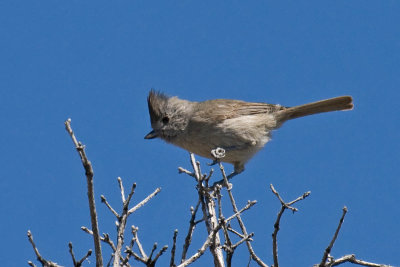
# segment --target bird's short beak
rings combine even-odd
[[[143,138],[146,139],[152,139],[158,137],[158,135],[154,130],[150,132]]]

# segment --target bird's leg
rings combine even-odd
[[[227,178],[229,180],[235,176],[239,174],[238,172],[234,171],[228,175]]]
[[[245,167],[244,169],[244,164],[243,164],[239,162],[235,162],[234,167],[234,171],[226,177],[229,181],[230,179],[244,171]]]
[[[221,148],[218,147],[218,148],[211,150],[211,154],[214,158],[212,165],[216,164],[220,162],[221,158],[225,157],[225,149]],[[241,162],[235,162],[234,165],[234,171],[226,177],[228,181],[229,180],[233,178],[233,177],[239,174],[244,171],[244,164]],[[222,185],[224,182],[223,178],[222,180],[215,182],[212,187],[213,187],[219,184],[220,185]]]
[[[219,160],[215,159],[211,162],[206,164],[209,166],[213,166],[219,163]]]

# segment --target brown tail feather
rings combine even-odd
[[[284,121],[293,119],[314,114],[326,112],[344,110],[349,110],[353,109],[352,96],[341,96],[329,99],[328,99],[306,104],[293,107],[277,112],[278,121],[284,122]]]

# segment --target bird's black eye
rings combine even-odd
[[[169,117],[168,116],[164,116],[162,119],[162,121],[165,125],[166,124],[169,122]]]

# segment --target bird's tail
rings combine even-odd
[[[345,110],[349,110],[353,109],[352,96],[341,96],[337,97],[328,99],[306,104],[288,108],[280,111],[276,113],[278,121],[282,122],[293,119],[314,114],[327,112],[334,111]]]

